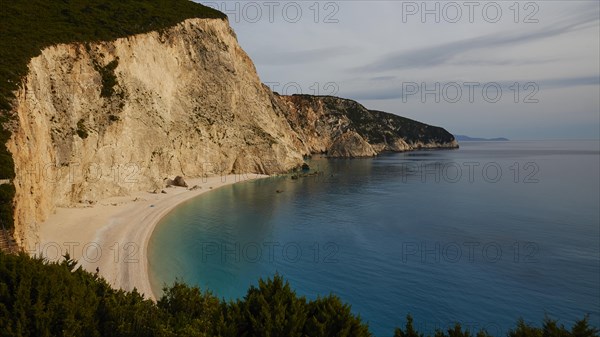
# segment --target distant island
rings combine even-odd
[[[485,138],[471,137],[464,135],[454,135],[455,139],[458,141],[509,141],[509,139],[503,137],[493,138]]]

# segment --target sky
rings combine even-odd
[[[241,45],[253,60],[262,81],[281,94],[295,93],[333,95],[356,100],[369,109],[386,111],[445,128],[452,133],[480,137],[506,137],[512,139],[600,139],[600,1],[367,1],[361,0],[339,1],[309,1],[198,1],[226,13]]]

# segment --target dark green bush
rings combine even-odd
[[[79,120],[77,124],[77,128],[76,132],[79,137],[83,139],[86,139],[89,135],[85,126],[83,118],[82,120]]]
[[[47,263],[39,258],[31,258],[25,254],[11,255],[0,252],[0,336],[232,336],[264,337],[275,336],[327,336],[352,337],[371,336],[367,324],[363,323],[360,317],[353,314],[350,307],[335,296],[329,296],[310,301],[297,295],[281,276],[259,281],[258,287],[251,286],[244,298],[233,302],[221,301],[209,292],[177,282],[172,287],[165,287],[164,294],[157,303],[144,298],[137,291],[129,292],[112,289],[105,280],[94,274],[79,269],[73,270],[77,263],[66,256],[62,263]],[[575,323],[570,330],[547,318],[541,328],[530,326],[519,320],[515,329],[508,333],[508,337],[598,337],[598,330],[590,326],[587,317]],[[463,330],[459,324],[446,331],[437,331],[434,337],[470,337],[473,332]],[[423,337],[414,329],[412,318],[408,315],[405,329],[396,329],[394,337]],[[487,332],[479,331],[476,337],[488,337]]]
[[[117,78],[114,71],[118,65],[118,60],[113,60],[105,66],[101,66],[95,63],[96,70],[100,73],[102,81],[101,97],[111,97],[114,92],[114,86],[117,85]]]

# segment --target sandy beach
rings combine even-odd
[[[102,200],[93,205],[88,205],[70,208],[58,208],[40,227],[40,243],[34,250],[50,260],[59,260],[67,251],[84,269],[95,273],[98,267],[99,275],[106,279],[113,287],[128,290],[135,288],[148,298],[156,299],[149,282],[147,252],[149,241],[157,222],[180,203],[220,187],[238,182],[267,177],[263,175],[250,175],[242,177],[238,175],[228,175],[205,178],[185,179],[190,187],[199,186],[195,189],[179,187],[165,188],[166,194],[143,191],[124,197],[116,197]]]

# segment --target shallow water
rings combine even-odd
[[[325,174],[293,180],[288,177],[275,177],[226,186],[182,204],[163,219],[154,232],[149,245],[150,276],[155,290],[178,279],[210,289],[220,297],[231,299],[243,296],[250,285],[279,271],[299,293],[313,299],[319,294],[334,293],[352,305],[353,311],[369,322],[372,331],[378,336],[392,336],[394,326],[404,325],[406,313],[411,313],[418,328],[427,332],[459,322],[473,329],[485,328],[494,335],[505,335],[519,317],[539,325],[546,313],[567,325],[589,312],[593,325],[600,326],[600,180],[600,146],[598,141],[513,141],[509,142],[462,142],[460,150],[426,151],[384,155],[370,159],[313,159],[310,167]]]

